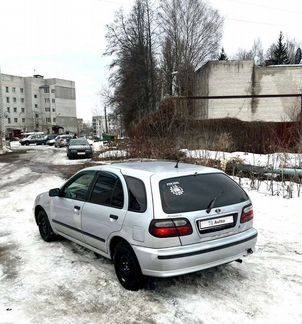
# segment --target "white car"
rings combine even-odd
[[[81,170],[66,182],[63,186],[38,195],[34,204],[34,215],[42,238],[48,242],[60,235],[113,260],[116,273],[120,282],[126,289],[137,290],[143,286],[144,276],[167,277],[190,273],[236,260],[241,262],[241,258],[254,252],[258,232],[253,227],[253,210],[251,201],[245,191],[221,170],[188,164],[165,162],[133,162],[91,167]]]

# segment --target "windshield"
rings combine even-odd
[[[69,145],[88,145],[88,144],[87,140],[83,139],[71,139],[69,143]]]
[[[221,173],[214,173],[210,174],[203,174],[179,177],[171,178],[162,180],[159,184],[161,197],[162,207],[165,213],[177,213],[194,211],[199,210],[207,210],[210,204],[212,208],[235,204],[245,201],[249,199],[247,195],[241,187],[225,174]]]

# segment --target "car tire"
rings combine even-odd
[[[27,142],[23,143],[27,146],[29,145],[29,142]]]
[[[37,218],[40,235],[43,240],[47,242],[51,242],[52,241],[56,238],[56,234],[54,233],[52,229],[47,215],[45,211],[43,210],[39,210]]]
[[[142,274],[141,269],[135,254],[131,247],[125,242],[121,242],[117,244],[115,249],[113,258],[114,262],[114,266],[117,277],[121,285],[127,290],[136,291],[143,287],[144,279]]]

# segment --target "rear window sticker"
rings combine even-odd
[[[169,188],[171,193],[178,196],[182,195],[184,192],[183,188],[177,184],[171,184],[170,188]]]

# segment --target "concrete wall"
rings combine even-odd
[[[254,61],[210,61],[196,72],[196,76],[195,95],[218,95],[272,94],[297,93],[301,93],[302,89],[302,65],[289,65],[262,67],[255,66]],[[263,99],[235,99],[213,100],[198,100],[195,106],[195,114],[196,118],[222,118],[227,117],[236,118],[247,121],[263,120],[264,121],[289,121],[297,118],[297,112],[299,112],[300,103],[300,99],[286,98],[267,98]]]

